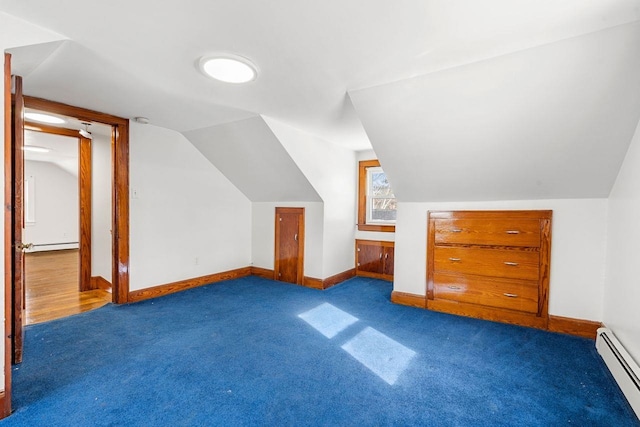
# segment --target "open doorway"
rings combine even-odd
[[[82,123],[70,117],[52,116],[64,122],[59,124],[43,124],[40,118],[47,117],[43,111],[27,109],[24,138],[24,223],[23,240],[27,248],[25,252],[24,317],[25,325],[56,319],[101,307],[112,300],[111,291],[112,262],[111,257],[111,127],[97,123]]]

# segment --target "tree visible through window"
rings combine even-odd
[[[359,162],[359,183],[358,206],[358,229],[368,231],[384,231],[391,232],[395,231],[396,209],[396,199],[387,177],[377,160],[369,160]]]
[[[386,175],[381,167],[367,168],[367,223],[393,223],[396,219],[396,200]]]

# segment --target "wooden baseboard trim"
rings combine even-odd
[[[320,290],[323,290],[323,282],[321,279],[310,277],[304,276],[302,286]]]
[[[323,286],[323,289],[327,289],[354,277],[355,277],[356,273],[355,272],[355,268],[354,268],[329,277],[324,279],[322,282]]]
[[[555,316],[549,316],[549,322],[548,327],[549,331],[568,334],[596,340],[597,328],[603,327],[601,322]]]
[[[113,288],[110,282],[103,277],[101,276],[92,276],[90,279],[90,285],[91,289],[100,289],[104,290],[109,291]]]
[[[261,277],[267,279],[273,280],[274,278],[274,270],[273,270],[257,267],[252,266],[251,268],[250,266],[250,273],[251,275]]]
[[[246,267],[237,269],[180,281],[129,292],[128,302],[137,302],[149,299],[160,297],[192,288],[227,280],[249,276],[251,273],[251,267]]]
[[[309,287],[315,289],[324,290],[343,282],[355,276],[355,269],[350,269],[324,279],[320,279],[306,276],[304,276],[302,286]],[[262,278],[274,280],[274,270],[267,269],[259,267],[252,267],[250,269],[250,274],[254,276],[262,277]]]
[[[325,290],[329,288],[345,281],[355,276],[355,269],[350,269],[327,278],[323,279],[314,278],[305,276],[303,280],[303,286],[321,290]]]
[[[11,401],[7,400],[7,395],[4,390],[0,392],[0,419],[3,419],[7,417],[11,414],[11,407],[10,402]]]
[[[392,291],[391,296],[391,302],[396,304],[408,306],[421,308],[425,308],[425,296],[408,293],[401,292],[397,291]]]

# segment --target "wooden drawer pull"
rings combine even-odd
[[[509,234],[520,234],[520,231],[518,230],[507,230],[506,233]]]
[[[503,293],[504,296],[511,298],[517,298],[518,296],[517,294],[509,293]]]
[[[451,257],[448,259],[453,262],[457,262],[461,261],[461,258],[457,258]]]
[[[454,286],[450,285],[446,287],[453,290],[459,290],[462,288],[458,286]]]
[[[505,265],[510,266],[518,266],[519,264],[515,262],[504,262]]]
[[[451,229],[450,231],[453,233],[461,233],[462,231],[462,229]]]

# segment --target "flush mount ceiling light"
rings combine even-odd
[[[24,115],[26,119],[27,119],[43,123],[54,124],[60,124],[65,123],[65,120],[59,117],[54,116],[47,114],[31,112],[26,112]]]
[[[225,54],[223,55],[205,56],[200,59],[199,64],[200,70],[206,75],[217,80],[228,83],[247,83],[257,79],[257,68],[248,59],[235,55]]]
[[[46,153],[52,151],[48,148],[43,147],[39,146],[29,145],[24,145],[23,148],[24,151],[27,151],[41,153]]]

